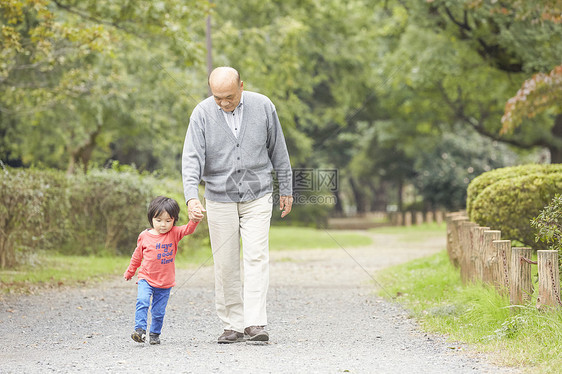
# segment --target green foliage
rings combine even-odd
[[[153,197],[150,179],[141,177],[138,173],[130,172],[117,173],[110,170],[94,170],[84,176],[75,176],[67,194],[70,204],[70,208],[68,212],[69,230],[68,235],[70,240],[66,240],[62,249],[64,253],[84,254],[91,250],[93,254],[106,251],[111,254],[126,253],[121,251],[134,245],[139,233],[145,227],[149,227],[146,217],[146,211],[149,203]]]
[[[545,243],[535,243],[535,234],[530,224],[531,219],[535,217],[552,199],[562,188],[562,171],[545,173],[545,171],[553,171],[553,168],[538,169],[535,173],[531,173],[524,168],[519,167],[514,170],[507,169],[504,174],[497,172],[498,176],[473,199],[469,216],[472,221],[482,226],[487,226],[502,232],[502,238],[518,241],[536,249],[546,249]],[[513,171],[522,171],[521,175],[512,174]],[[489,177],[484,174],[483,179]]]
[[[428,169],[418,165],[435,154],[444,133],[456,136],[459,124],[487,136],[522,147],[547,146],[555,150],[558,139],[548,112],[533,119],[533,127],[521,127],[505,138],[497,137],[505,102],[531,73],[550,71],[562,58],[561,28],[550,0],[541,0],[537,6],[518,1],[500,7],[496,1],[409,0],[374,2],[370,0],[338,1],[223,1],[217,4],[206,0],[145,0],[118,2],[106,0],[11,0],[0,3],[2,28],[0,39],[0,159],[9,164],[64,169],[72,172],[116,160],[146,170],[175,176],[180,167],[182,146],[190,111],[206,95],[205,16],[211,15],[214,65],[232,65],[240,70],[246,89],[261,92],[272,98],[281,119],[294,167],[337,168],[343,177],[341,186],[354,192],[338,191],[341,199],[353,195],[347,205],[357,205],[357,210],[382,209],[405,186],[417,181],[429,204],[445,204],[447,195],[454,197],[451,205],[460,205],[465,177],[456,170],[445,170],[447,181],[415,179]],[[441,166],[437,159],[428,176]],[[473,153],[489,154],[489,146]]]
[[[531,226],[536,229],[535,241],[540,241],[546,244],[550,250],[555,250],[559,252],[559,256],[562,256],[562,195],[557,194],[552,200],[531,222]],[[562,260],[559,264],[562,270]]]
[[[50,239],[62,237],[63,229],[60,225],[60,219],[55,218],[66,211],[67,204],[60,195],[59,191],[65,188],[67,182],[63,173],[33,170],[28,171],[5,169],[0,171],[0,268],[11,267],[30,256],[29,251],[37,245],[48,245]]]
[[[460,129],[455,135],[447,133],[443,135],[438,144],[430,151],[422,153],[416,160],[416,185],[425,202],[436,208],[444,208],[451,211],[465,209],[467,190],[469,183],[484,172],[516,162],[517,156],[505,146],[482,137],[475,133]]]
[[[502,180],[522,176],[539,174],[562,173],[562,164],[527,164],[522,165],[495,169],[482,174],[473,180],[469,185],[467,191],[467,200],[466,204],[469,217],[471,217],[472,206],[475,200],[482,191],[490,185]]]
[[[164,0],[156,2],[143,0],[118,5],[106,0],[67,1],[63,2],[13,0],[1,3],[0,66],[0,159],[73,171],[79,166],[87,170],[90,162],[102,164],[112,157],[152,170],[158,166],[161,155],[172,148],[179,154],[186,125],[186,114],[199,100],[191,97],[191,106],[186,105],[191,92],[192,75],[179,70],[203,57],[204,53],[198,35],[204,28],[204,16],[210,5],[206,0]],[[161,166],[177,169],[178,163],[173,157],[164,157]],[[204,79],[200,79],[200,92],[205,92]],[[133,147],[139,157],[132,161]],[[161,147],[153,147],[154,140]]]
[[[323,228],[327,227],[329,215],[333,209],[335,198],[331,193],[322,191],[299,191],[294,193],[294,199],[292,209],[290,214],[283,218],[280,217],[279,202],[277,198],[274,202],[272,218],[272,225],[285,225],[302,226],[318,228]]]

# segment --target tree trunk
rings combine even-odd
[[[334,208],[334,215],[338,217],[343,217],[344,215],[343,206],[340,195],[339,190],[335,190],[337,191],[333,191],[333,195],[334,195],[336,200]]]
[[[554,126],[552,129],[553,138],[562,139],[562,114],[560,114],[555,117]],[[562,148],[553,145],[548,147],[551,155],[551,163],[562,163]]]
[[[398,211],[401,212],[403,211],[403,182],[404,181],[400,180],[397,185],[397,191],[398,207]]]
[[[356,210],[358,215],[364,215],[366,211],[365,206],[365,197],[363,193],[357,185],[353,177],[350,177],[349,180],[350,184],[354,197],[356,205]]]
[[[5,233],[0,236],[0,269],[10,268],[15,265],[15,256],[13,247],[8,235]]]
[[[387,204],[388,200],[387,191],[387,185],[383,180],[376,186],[371,181],[369,184],[371,191],[370,211],[372,212],[381,211],[386,211]]]
[[[97,127],[93,132],[88,135],[88,140],[83,144],[73,149],[69,149],[70,157],[69,164],[67,170],[67,175],[74,174],[77,164],[82,163],[83,172],[86,174],[88,170],[89,161],[90,161],[93,150],[95,149],[97,136],[100,134],[102,128],[102,124],[98,123]]]

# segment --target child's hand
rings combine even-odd
[[[204,215],[203,213],[207,211],[206,210],[198,199],[190,199],[187,204],[188,208],[188,216],[189,220],[195,222],[199,222],[203,219]]]
[[[126,281],[129,281],[132,277],[133,276],[128,276],[127,274],[123,274],[125,275],[123,276]]]

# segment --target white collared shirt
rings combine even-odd
[[[243,106],[243,102],[244,92],[242,92],[240,102],[235,109],[231,112],[226,112],[219,107],[219,110],[222,111],[228,125],[231,130],[236,138],[238,137],[242,123]]]

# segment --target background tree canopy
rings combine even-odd
[[[0,159],[4,165],[58,168],[74,173],[115,161],[171,176],[179,176],[181,151],[191,109],[207,95],[205,30],[207,15],[211,16],[214,66],[229,65],[239,69],[247,89],[268,95],[279,110],[294,168],[331,168],[339,171],[336,212],[343,213],[345,206],[352,206],[359,212],[384,209],[395,204],[400,210],[415,202],[427,208],[458,208],[464,206],[466,186],[484,170],[529,161],[562,162],[562,23],[560,4],[554,0],[496,2],[491,0],[337,0],[261,1],[152,0],[10,0],[0,3]],[[402,201],[404,186],[415,186],[415,201]]]

